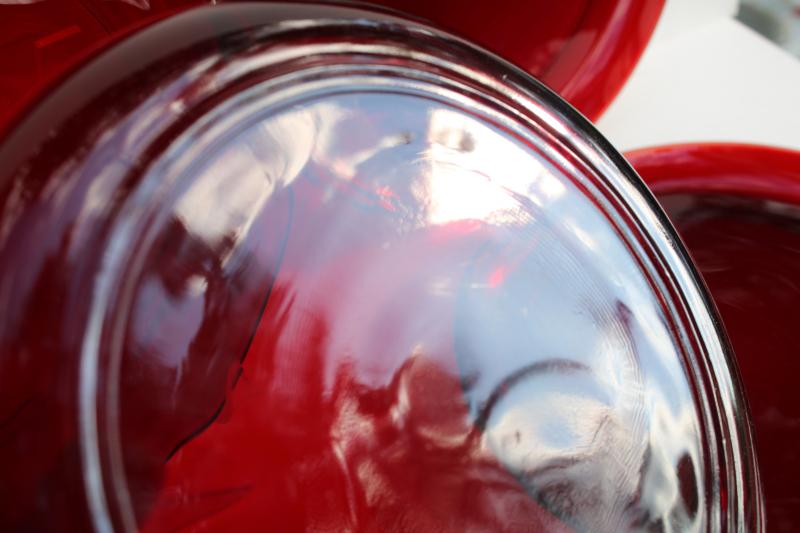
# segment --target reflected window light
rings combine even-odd
[[[427,141],[429,146],[423,155],[427,166],[427,182],[418,193],[430,202],[429,223],[442,224],[466,219],[487,220],[500,224],[517,224],[527,221],[528,216],[509,191],[524,195],[541,205],[548,205],[566,193],[565,186],[544,167],[542,163],[517,144],[509,142],[508,138],[467,116],[445,109],[431,110]]]
[[[189,232],[212,245],[218,245],[225,239],[232,240],[231,246],[246,234],[265,204],[277,188],[290,185],[306,165],[316,141],[317,126],[314,114],[298,109],[259,125],[243,135],[240,143],[235,143],[207,164],[176,204],[175,212]]]

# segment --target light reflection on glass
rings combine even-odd
[[[138,509],[146,531],[202,520],[213,529],[236,527],[238,514],[277,521],[275,525],[343,529],[376,526],[391,516],[413,529],[487,527],[502,530],[515,523],[598,531],[653,527],[698,531],[704,525],[703,502],[689,506],[677,473],[681,460],[687,465],[689,491],[703,499],[699,427],[689,388],[661,308],[638,264],[604,216],[569,178],[528,147],[495,127],[440,103],[410,96],[366,93],[309,100],[266,117],[219,146],[205,151],[200,165],[175,165],[194,174],[172,209],[178,234],[190,242],[168,252],[157,278],[144,278],[131,332],[139,361],[173,367],[171,417],[197,392],[214,390],[214,401],[196,405],[194,429],[182,414],[183,437],[172,431],[161,484],[150,488],[158,496]],[[252,310],[268,286],[264,312],[249,344],[213,334],[208,309],[234,309],[218,282],[224,273]],[[199,364],[202,346],[227,347],[215,365]],[[129,461],[129,477],[148,487],[141,465]],[[143,320],[160,306],[163,323]],[[243,333],[254,326],[246,312],[240,320]],[[136,449],[137,434],[128,432],[126,447]],[[164,337],[172,328],[188,335]],[[166,259],[183,249],[183,259]]]

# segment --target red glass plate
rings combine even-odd
[[[723,144],[664,146],[627,154],[629,160],[654,191],[689,249],[709,288],[724,321],[735,351],[753,414],[770,531],[796,531],[800,526],[800,501],[796,481],[800,475],[800,461],[795,446],[800,438],[800,404],[797,400],[795,379],[800,367],[797,356],[800,339],[797,327],[800,292],[800,153],[766,147]]]
[[[714,313],[680,243],[639,178],[592,126],[563,100],[522,71],[458,38],[400,18],[347,8],[243,4],[192,10],[151,26],[111,48],[45,96],[0,145],[0,357],[3,492],[1,529],[240,530],[263,524],[277,529],[458,531],[480,530],[760,529],[760,494],[745,405]]]

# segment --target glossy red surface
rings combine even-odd
[[[441,26],[464,36],[484,46],[536,76],[590,119],[597,119],[614,98],[628,77],[648,42],[663,8],[664,0],[559,0],[497,1],[490,4],[483,2],[466,3],[458,0],[375,0],[380,4],[426,18]]]
[[[704,278],[718,307],[733,345],[751,406],[756,432],[756,441],[765,493],[768,531],[790,531],[800,530],[800,497],[797,481],[800,476],[800,455],[796,444],[800,441],[800,403],[797,392],[797,380],[800,373],[798,324],[800,295],[800,153],[757,146],[709,144],[661,147],[627,154],[627,158],[649,184],[681,235]]]
[[[525,69],[543,81],[591,119],[598,118],[623,85],[647,43],[661,12],[663,1],[611,0],[592,1],[580,0],[514,2],[510,1],[492,5],[451,1],[377,0],[376,3],[428,19],[478,42]],[[95,52],[124,35],[161,18],[197,5],[210,4],[210,0],[44,0],[33,3],[0,5],[0,102],[0,132],[22,108],[62,74],[79,65]]]
[[[720,143],[694,143],[643,149],[625,154],[627,159],[647,182],[652,191],[658,195],[664,195],[692,191],[698,193],[743,196],[775,200],[793,204],[800,204],[800,188],[797,183],[800,170],[800,155],[795,151],[763,146]]]

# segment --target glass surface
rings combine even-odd
[[[295,99],[282,105],[290,109],[249,116],[245,131],[225,131],[226,139],[184,153],[169,167],[187,165],[175,179],[179,194],[148,231],[154,238],[139,270],[124,273],[132,294],[121,373],[123,378],[120,402],[122,452],[128,481],[135,502],[145,494],[158,496],[139,512],[154,530],[201,522],[224,531],[267,519],[278,528],[384,529],[401,520],[409,529],[547,527],[557,518],[579,530],[613,531],[639,523],[661,524],[669,531],[703,524],[700,424],[665,312],[624,242],[604,216],[567,175],[513,136],[448,104],[417,95],[382,93],[376,89]],[[219,351],[219,367],[209,369],[208,354]],[[344,92],[354,80],[336,80]],[[172,168],[158,169],[172,181]]]
[[[578,531],[743,529],[760,527],[758,478],[749,443],[748,419],[718,326],[675,236],[638,178],[585,120],[536,81],[462,41],[401,19],[348,9],[248,5],[196,10],[168,20],[112,48],[43,101],[0,146],[0,309],[0,339],[5,445],[14,452],[0,457],[14,491],[1,503],[0,520],[11,528],[48,528],[241,530],[260,524],[279,530],[545,530]]]

